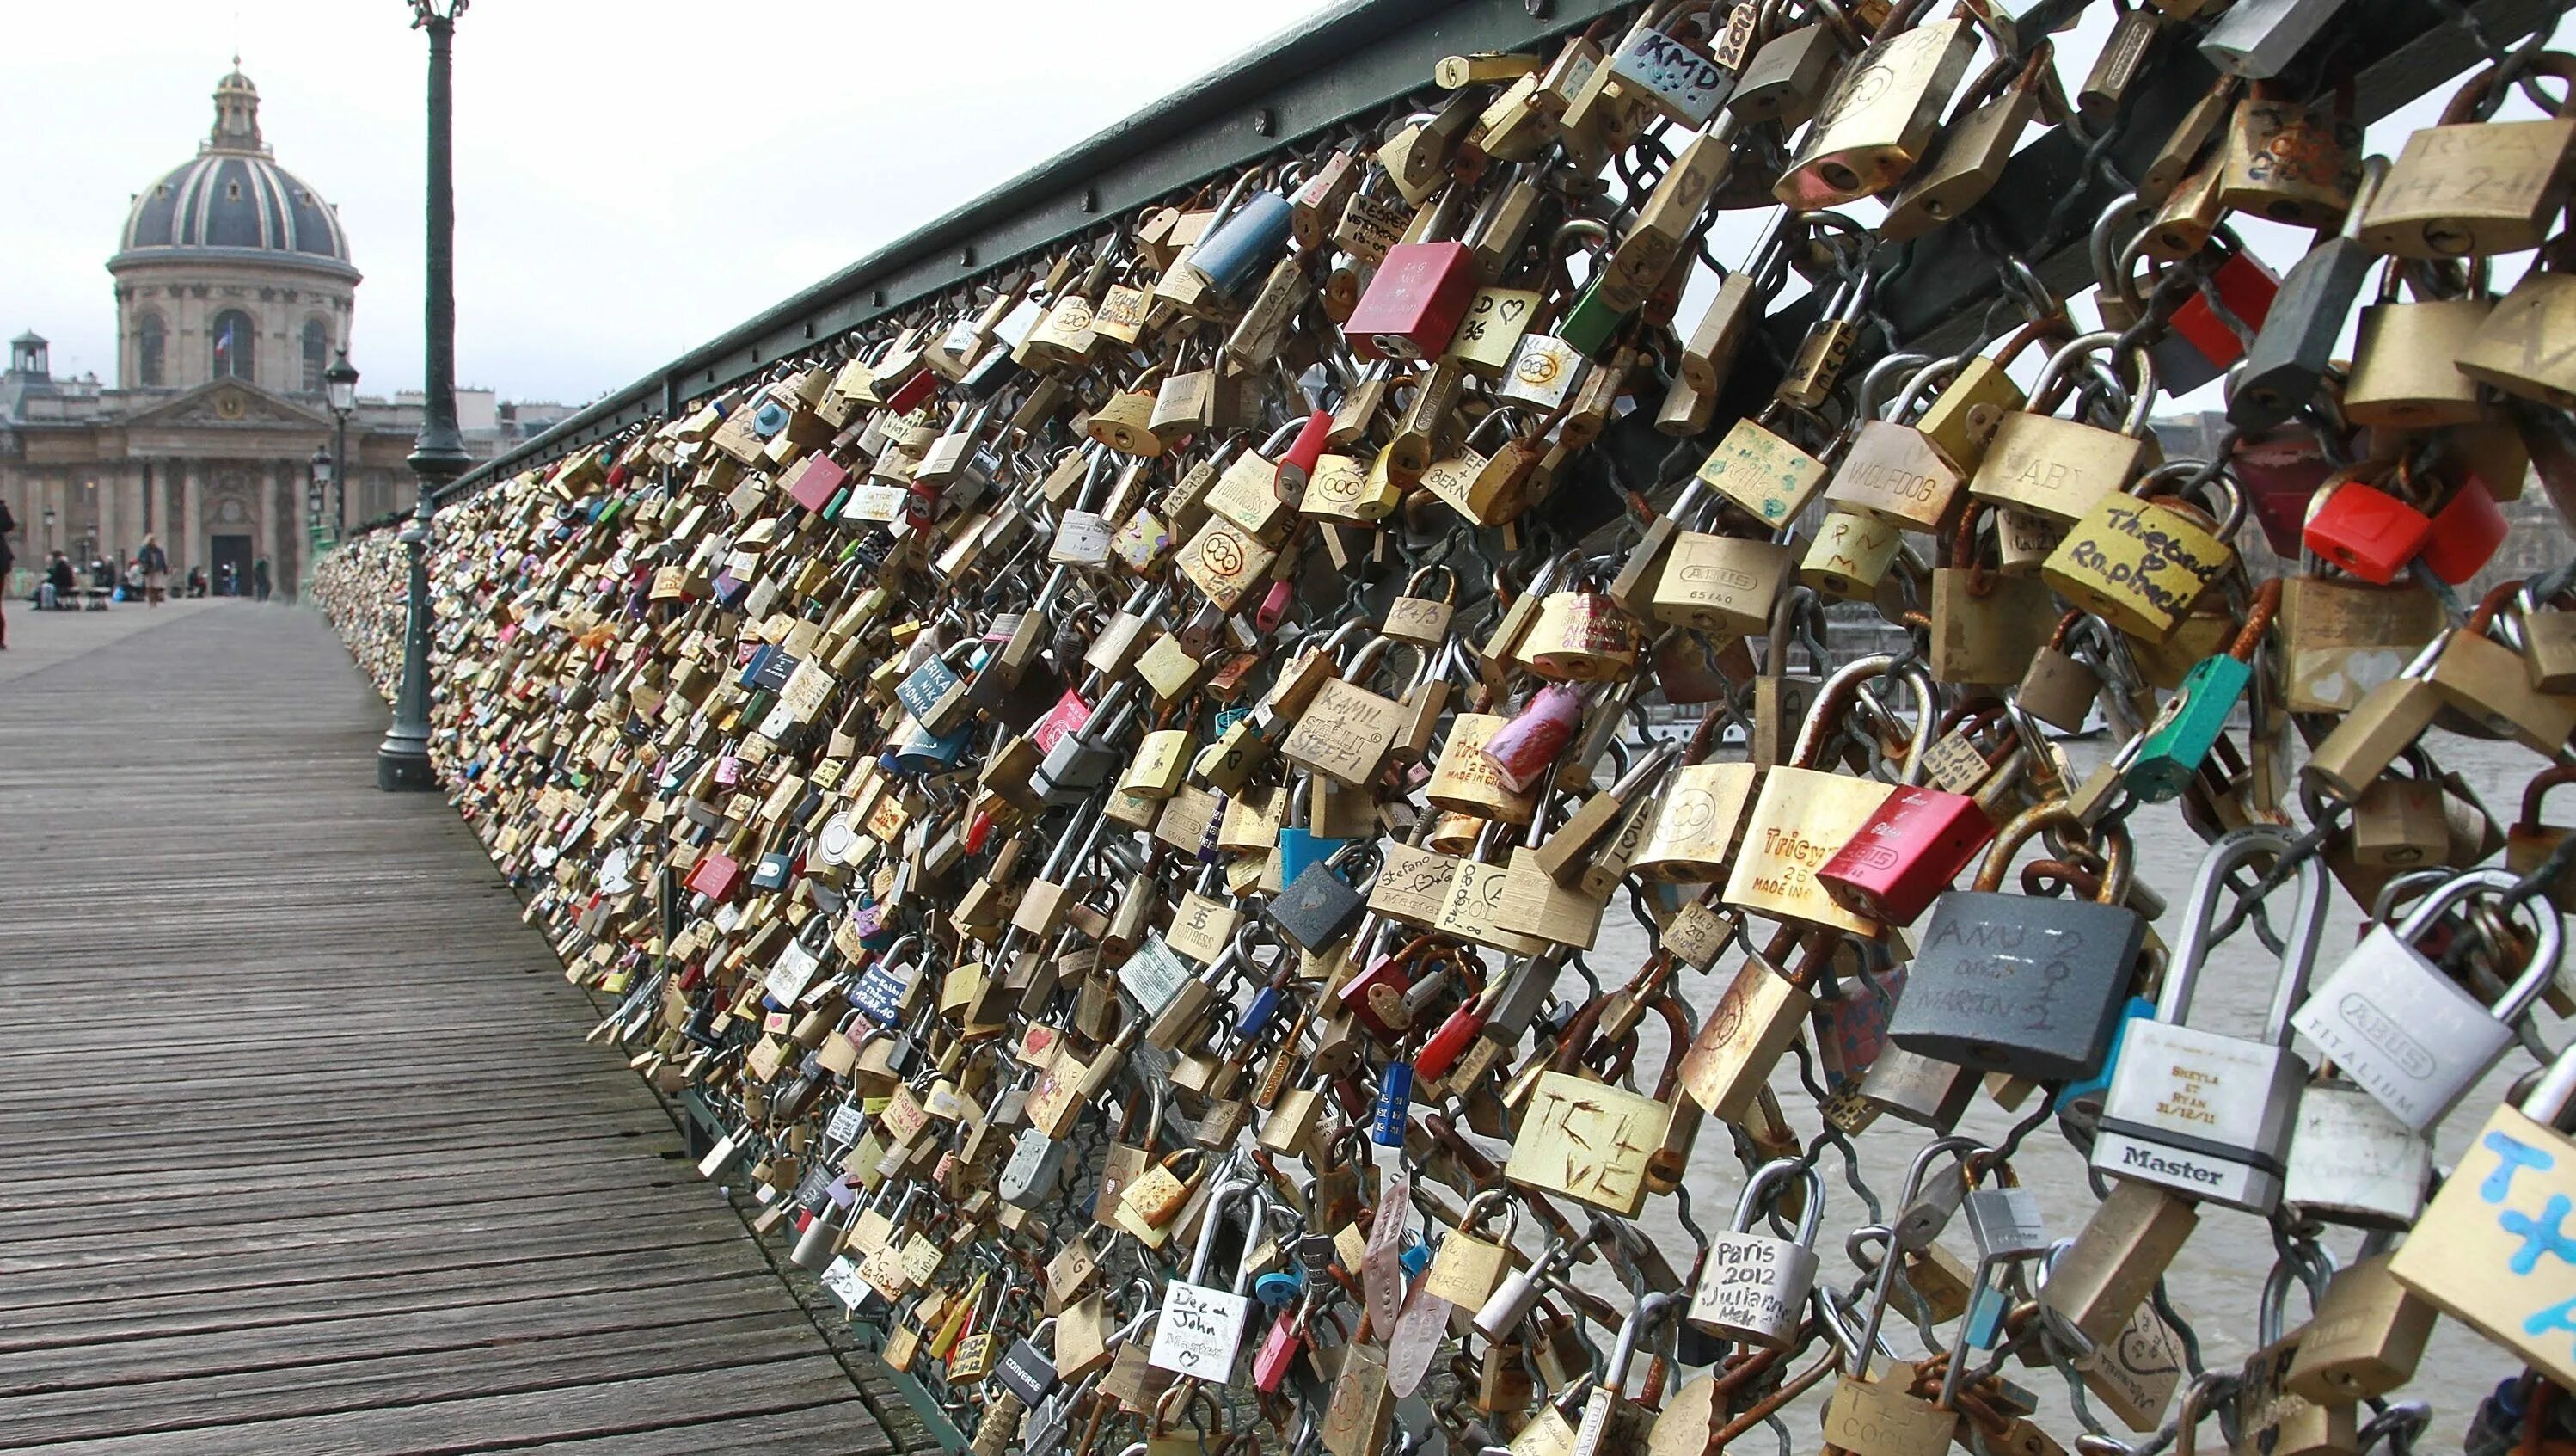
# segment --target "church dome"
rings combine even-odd
[[[217,121],[197,157],[167,174],[133,200],[114,264],[163,257],[177,249],[201,256],[260,254],[268,261],[302,263],[355,277],[335,210],[307,185],[275,163],[258,130],[258,91],[237,68],[220,81],[214,94]]]

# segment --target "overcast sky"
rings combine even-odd
[[[686,5],[670,0],[479,0],[460,22],[457,58],[459,378],[514,398],[584,402],[613,389],[1313,15],[1331,0],[956,0],[940,4],[758,0]],[[104,267],[133,194],[189,159],[212,123],[211,91],[236,52],[262,94],[261,125],[280,163],[336,204],[362,272],[352,356],[371,395],[420,384],[422,105],[425,46],[402,0],[113,0],[82,5],[0,0],[9,10],[0,74],[15,126],[0,169],[0,337],[30,327],[52,340],[56,375],[113,374],[113,300]],[[2112,15],[2097,4],[2057,46],[2062,75],[2080,80]],[[2437,91],[2370,128],[2370,148],[2393,155],[2446,99]],[[2311,235],[2239,219],[2250,244],[2279,268],[2296,260]],[[1749,210],[1722,220],[1712,250],[1732,264],[1767,217]],[[2215,385],[2179,403],[2216,405]],[[2537,114],[2518,97],[2505,115]]]
[[[1134,111],[1329,4],[1327,0],[1086,0],[1077,6],[994,0],[955,3],[615,0],[479,0],[460,21],[456,54],[459,378],[514,398],[588,401]],[[0,337],[31,328],[50,339],[56,375],[113,374],[113,296],[105,268],[132,196],[190,158],[212,124],[211,92],[236,52],[261,93],[261,126],[278,162],[336,205],[361,272],[352,353],[369,395],[420,384],[424,41],[402,0],[114,0],[83,5],[0,0],[7,13],[0,71],[14,132],[0,162]]]

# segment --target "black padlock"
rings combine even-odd
[[[1347,932],[1365,911],[1365,901],[1327,865],[1319,862],[1308,866],[1280,895],[1273,897],[1263,912],[1285,938],[1307,952],[1317,952]]]
[[[2131,985],[2145,935],[2145,921],[2125,905],[2131,848],[2123,831],[2104,832],[2103,904],[1996,892],[2019,846],[2050,823],[2080,830],[2080,822],[2062,800],[2025,811],[1999,834],[1971,890],[1944,892],[1935,902],[1904,991],[1889,1023],[1889,1038],[1910,1052],[1987,1071],[2051,1082],[2084,1077],[2100,1066]]]
[[[1033,1409],[1058,1386],[1058,1376],[1050,1357],[1027,1338],[1017,1338],[1004,1353],[996,1372],[1003,1384]]]
[[[2312,399],[2376,257],[2358,240],[2357,231],[2369,197],[2386,173],[2387,163],[2376,156],[2365,163],[2365,176],[2343,233],[2320,241],[2288,271],[2230,386],[2226,408],[2229,423],[2242,430],[2265,430],[2286,421]]]

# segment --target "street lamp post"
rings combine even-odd
[[[309,460],[307,503],[308,543],[318,552],[324,541],[324,521],[322,511],[324,492],[335,472],[336,459],[328,449],[318,446]]]
[[[48,558],[55,552],[56,530],[58,514],[54,507],[49,506],[43,510],[42,519],[45,531],[45,548]]]
[[[383,790],[435,789],[438,783],[429,757],[429,666],[431,615],[426,558],[437,490],[463,473],[471,463],[457,426],[454,390],[453,202],[450,53],[453,26],[471,0],[409,0],[415,28],[428,31],[425,364],[423,421],[409,460],[420,486],[414,521],[400,536],[408,555],[408,599],[403,672],[392,724],[378,751],[378,785]]]
[[[334,468],[331,481],[333,499],[331,520],[334,539],[347,528],[346,493],[347,429],[349,416],[354,410],[359,373],[349,362],[346,350],[343,346],[323,375],[328,405],[335,418],[335,437],[332,449]]]

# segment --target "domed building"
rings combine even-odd
[[[194,388],[215,379],[240,379],[275,395],[322,397],[324,372],[347,339],[359,275],[333,208],[316,192],[276,163],[259,130],[257,88],[237,69],[217,83],[214,129],[195,157],[135,196],[108,271],[116,279],[120,382],[129,389]]]
[[[315,189],[279,164],[261,132],[258,90],[237,65],[214,89],[214,124],[194,156],[135,194],[106,269],[113,279],[117,316],[115,383],[52,377],[48,341],[31,329],[11,342],[7,372],[0,375],[0,490],[22,527],[14,543],[21,569],[40,565],[49,550],[126,560],[151,532],[170,555],[175,585],[193,567],[245,581],[264,557],[279,588],[290,593],[312,544],[306,510],[316,448],[330,448],[334,426],[324,375],[350,344],[359,272],[335,208]],[[422,412],[417,393],[389,400],[360,397],[350,417],[344,527],[410,507],[416,486],[406,463]],[[501,406],[489,390],[459,390],[459,420],[478,459],[570,412],[555,406]]]

